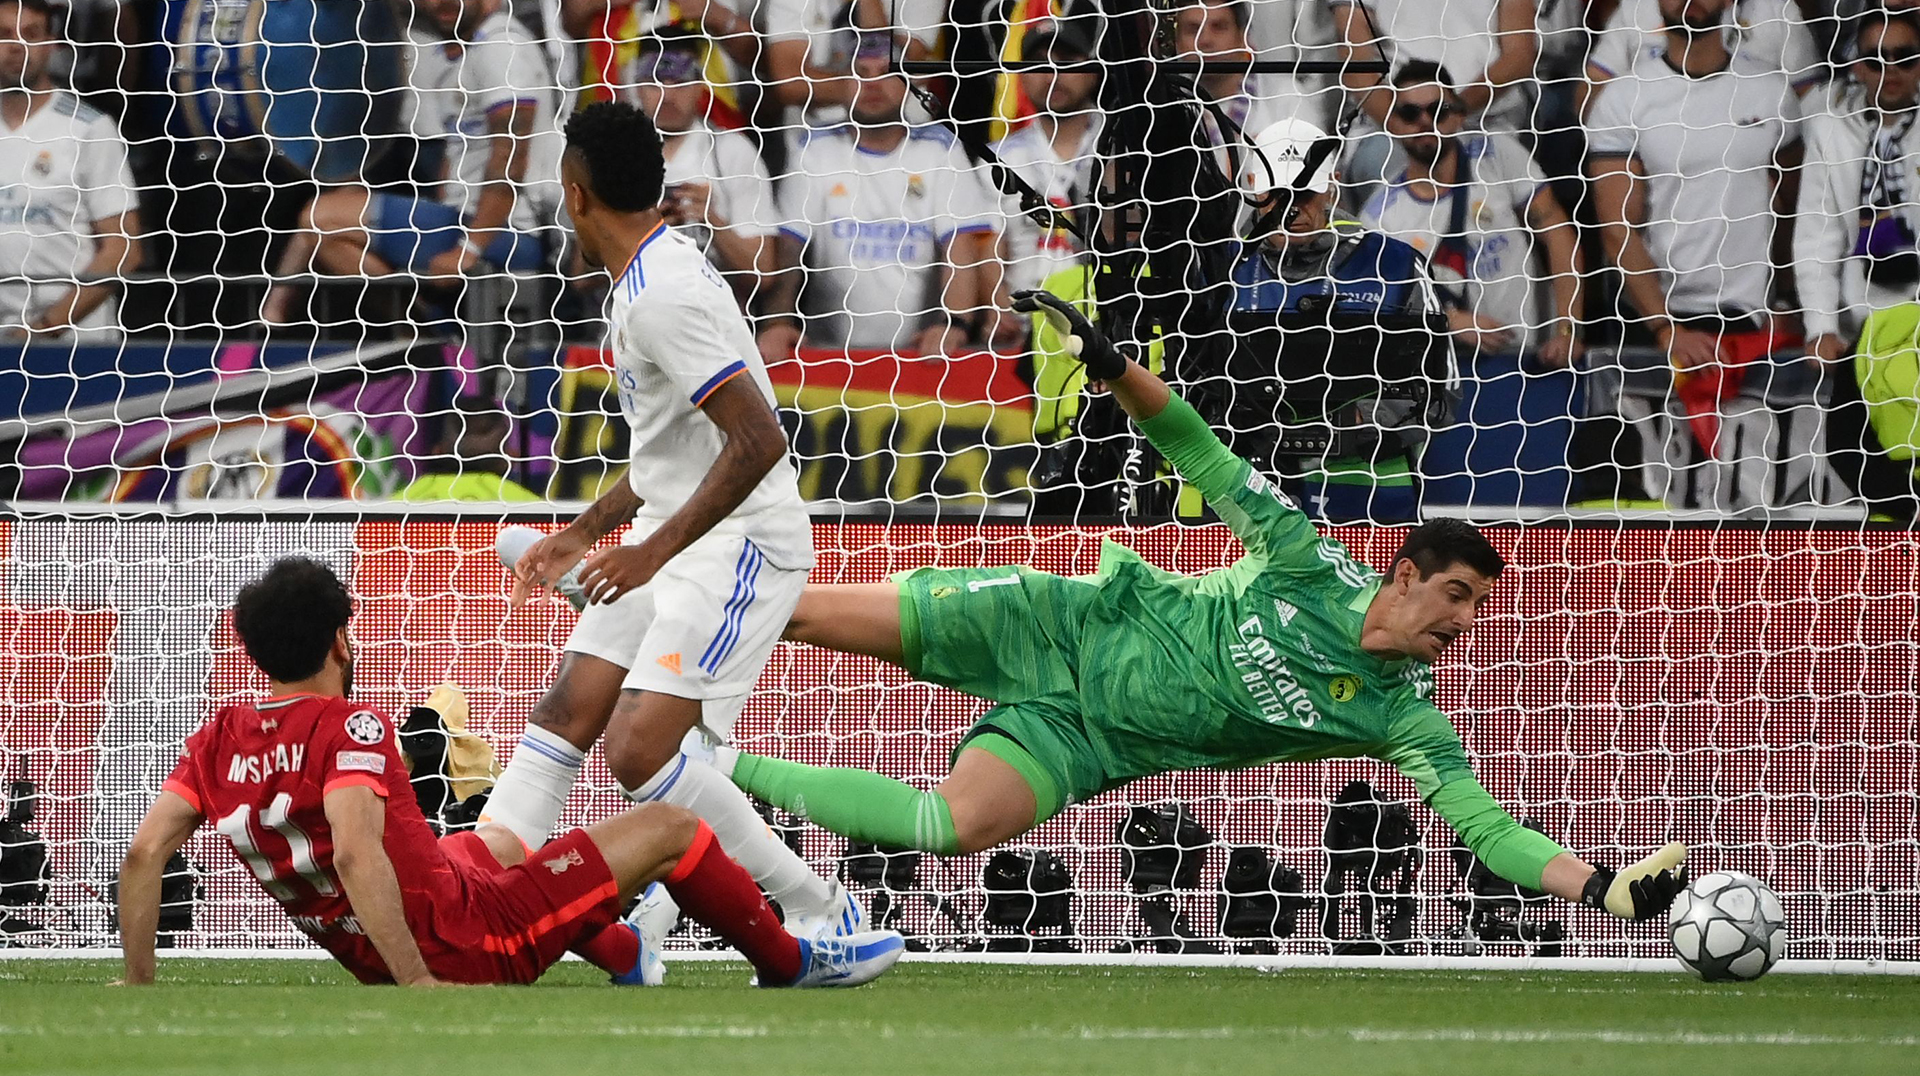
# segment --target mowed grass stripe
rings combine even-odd
[[[444,1069],[571,1076],[646,1071],[912,1076],[1047,1076],[1298,1071],[1426,1074],[1475,1067],[1481,1073],[1633,1071],[1634,1076],[1699,1076],[1703,1066],[1737,1066],[1743,1076],[1777,1073],[1909,1073],[1920,1036],[1920,981],[1891,977],[1780,977],[1723,989],[1677,976],[1474,972],[1294,971],[910,965],[868,989],[804,993],[749,990],[740,965],[675,965],[667,989],[614,990],[583,965],[563,965],[537,987],[411,991],[359,987],[321,962],[170,960],[162,963],[163,986],[137,990],[105,987],[118,970],[108,962],[8,962],[0,955],[0,1073],[88,1076],[110,1072],[155,1076],[197,1072],[426,1073]]]

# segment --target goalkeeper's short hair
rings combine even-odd
[[[1449,517],[1431,520],[1416,527],[1410,532],[1393,559],[1395,567],[1401,561],[1412,561],[1423,580],[1456,564],[1463,564],[1489,579],[1497,578],[1505,568],[1504,560],[1477,528],[1461,520]]]
[[[270,677],[283,683],[306,679],[322,670],[339,631],[352,615],[352,600],[344,584],[328,565],[304,556],[289,556],[275,561],[263,575],[242,587],[233,605],[233,625],[250,659]]]

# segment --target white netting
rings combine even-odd
[[[1920,292],[1920,135],[1910,142],[1920,29],[1869,4],[1778,0],[1146,2],[861,0],[343,2],[335,0],[0,4],[0,495],[14,504],[0,528],[0,779],[21,781],[0,844],[0,885],[45,842],[51,882],[0,887],[1,944],[103,945],[113,938],[107,893],[124,844],[186,735],[218,703],[259,687],[219,617],[238,585],[279,553],[317,551],[349,571],[362,606],[361,691],[397,710],[447,678],[469,687],[479,730],[505,749],[546,684],[573,615],[554,605],[508,613],[491,547],[499,509],[456,523],[457,501],[552,500],[564,516],[620,478],[629,451],[603,315],[607,279],[576,260],[557,176],[564,118],[594,99],[635,101],[670,134],[664,213],[701,243],[752,319],[818,526],[819,580],[863,581],[926,562],[1087,570],[1108,523],[1162,566],[1199,573],[1230,562],[1234,543],[1162,480],[1162,465],[1008,302],[1022,286],[1097,297],[1103,323],[1168,371],[1237,450],[1284,474],[1363,559],[1380,566],[1417,513],[1546,523],[1492,531],[1514,565],[1485,621],[1437,678],[1490,790],[1575,849],[1617,862],[1671,837],[1699,845],[1699,862],[1769,877],[1787,900],[1798,958],[1920,957],[1915,694],[1914,301]],[[1358,899],[1326,900],[1328,803],[1354,778],[1399,801],[1411,787],[1370,762],[1156,778],[1073,809],[1030,836],[1071,878],[1064,930],[1091,953],[1167,927],[1220,943],[1222,879],[1283,899],[1234,905],[1259,945],[1312,953],[1366,942]],[[931,780],[979,705],[855,660],[783,647],[740,727],[754,749]],[[1519,952],[1506,904],[1473,909],[1445,827],[1412,804],[1415,853],[1344,860],[1378,869],[1374,930],[1418,953]],[[902,924],[939,946],[1016,944],[1024,908],[988,902],[980,856],[894,867]],[[1131,807],[1183,802],[1217,845],[1169,896],[1132,893],[1115,833]],[[226,851],[204,835],[187,849],[206,881],[187,946],[299,942]],[[1584,913],[1533,909],[1526,930],[1560,920],[1570,955],[1656,956],[1658,943]],[[1328,251],[1264,241],[1285,218],[1311,233],[1313,174],[1337,169],[1328,215],[1358,222]],[[621,806],[596,756],[568,818],[599,818]],[[803,852],[830,872],[845,842],[801,828]],[[1262,139],[1252,135],[1297,120],[1339,141]],[[1312,329],[1329,310],[1374,326]]]

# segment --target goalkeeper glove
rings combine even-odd
[[[1651,855],[1617,872],[1597,866],[1583,889],[1581,904],[1602,909],[1620,918],[1641,921],[1665,913],[1687,881],[1684,863],[1687,850],[1683,844],[1673,841]]]
[[[1029,289],[1013,293],[1013,310],[1024,313],[1040,313],[1062,339],[1069,353],[1081,361],[1092,379],[1102,381],[1117,379],[1126,371],[1126,359],[1089,320],[1070,303],[1046,291]]]

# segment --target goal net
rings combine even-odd
[[[1225,568],[1241,548],[1079,373],[1058,339],[1010,310],[1011,290],[1041,286],[1078,302],[1191,398],[1226,440],[1283,481],[1359,561],[1384,569],[1414,519],[1449,513],[1479,521],[1510,566],[1476,628],[1435,668],[1435,692],[1496,800],[1584,858],[1617,865],[1681,839],[1695,871],[1739,869],[1771,882],[1786,904],[1795,961],[1920,961],[1920,549],[1913,532],[1914,301],[1920,267],[1905,129],[1920,28],[1845,6],[1742,0],[1683,34],[1656,0],[1539,4],[1530,30],[1494,0],[1151,2],[734,0],[653,3],[174,0],[156,5],[0,5],[0,241],[13,254],[0,299],[0,951],[110,948],[117,864],[185,738],[218,706],[263,692],[224,614],[241,584],[291,552],[332,562],[356,594],[356,696],[399,715],[446,681],[466,689],[473,728],[505,757],[554,672],[576,614],[556,601],[512,609],[492,541],[506,521],[553,526],[622,478],[630,449],[599,274],[572,240],[558,163],[566,117],[599,99],[635,102],[670,136],[662,212],[701,247],[752,323],[816,526],[817,582],[872,582],[923,564],[1091,572],[1106,539],[1186,575]],[[776,811],[769,822],[886,920],[935,952],[1359,957],[1665,959],[1665,933],[1519,892],[1485,874],[1394,769],[1358,759],[1148,778],[1073,807],[996,854],[938,858],[862,848]],[[738,725],[744,750],[934,783],[983,704],[863,659],[783,643]],[[176,948],[216,952],[309,946],[215,833],[188,843],[163,925]],[[562,822],[588,824],[626,806],[595,752]]]

